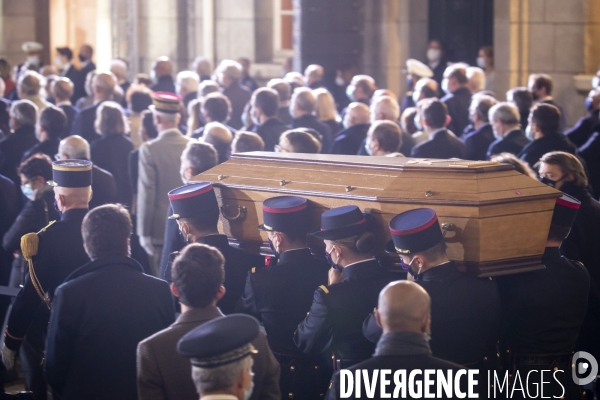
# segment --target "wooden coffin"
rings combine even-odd
[[[351,204],[355,204],[375,217],[377,233],[382,237],[378,251],[383,256],[383,247],[389,239],[388,222],[394,215],[413,208],[428,207],[435,209],[445,231],[449,258],[458,262],[462,268],[482,276],[492,276],[544,268],[540,261],[544,250],[555,202],[560,192],[519,173],[510,165],[491,162],[472,162],[455,159],[448,160],[255,152],[234,155],[230,160],[195,177],[199,181],[209,181],[214,183],[222,212],[220,227],[232,242],[253,252],[266,252],[267,235],[256,228],[262,221],[262,201],[270,197],[286,194],[301,195],[311,201],[311,227],[319,229],[321,213],[330,208]],[[315,240],[310,247],[318,254],[323,244]]]

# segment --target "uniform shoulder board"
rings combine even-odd
[[[254,273],[256,272],[257,268],[255,267],[254,266],[251,270],[251,273],[255,274]]]
[[[569,259],[571,262],[581,267],[581,268],[585,268],[585,265],[581,262],[577,260],[573,260]]]
[[[326,294],[329,294],[329,289],[324,285],[320,285],[319,288],[323,290],[322,291]]]
[[[51,221],[43,228],[39,231],[37,233],[38,235],[45,232],[47,229],[55,223],[58,221],[54,220],[52,221]]]

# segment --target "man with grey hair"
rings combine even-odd
[[[486,160],[488,148],[495,139],[493,130],[488,117],[489,109],[497,103],[496,99],[490,96],[481,94],[477,94],[472,97],[472,101],[469,109],[470,117],[474,130],[467,134],[463,135],[462,139],[465,143],[466,147],[466,155],[464,159],[476,161]]]
[[[230,130],[225,125],[218,122],[210,122],[205,126],[204,133],[202,137],[203,142],[210,144],[214,147],[218,155],[218,162],[223,163],[229,159],[231,148],[231,144],[233,140],[233,136]]]
[[[148,255],[153,275],[158,276],[164,240],[166,215],[169,205],[168,192],[181,185],[180,170],[181,165],[180,157],[190,139],[182,135],[178,128],[180,117],[179,111],[181,106],[180,96],[168,93],[154,93],[153,98],[153,103],[151,107],[155,124],[159,133],[157,138],[141,145],[139,149],[139,169],[137,207],[137,233],[140,238],[140,244]]]
[[[306,87],[301,88],[297,88],[293,93],[290,104],[290,113],[294,119],[291,126],[293,129],[302,128],[308,128],[313,129],[319,133],[320,137],[319,139],[322,145],[322,153],[328,153],[333,142],[333,135],[329,126],[318,120],[314,113],[316,101],[315,97],[310,89]]]
[[[117,203],[117,196],[116,181],[111,173],[93,164],[92,169],[92,192],[94,193],[89,203],[90,210],[91,209],[104,204]],[[59,145],[58,152],[55,158],[59,160],[75,159],[82,160],[90,160],[90,148],[88,142],[80,136],[70,136],[62,140]]]
[[[94,141],[100,138],[100,134],[95,130],[95,122],[97,113],[97,109],[100,104],[105,101],[111,100],[117,82],[115,76],[109,72],[98,72],[94,77],[92,81],[92,88],[94,104],[81,110],[74,119],[71,131],[71,135],[78,135],[87,140],[90,144]]]
[[[131,84],[127,79],[128,65],[124,60],[120,59],[113,59],[111,62],[110,71],[116,78],[117,83],[121,88],[123,92],[123,99],[125,99],[125,96]],[[124,107],[127,107],[126,101],[125,100],[120,104]]]
[[[485,72],[479,67],[470,66],[466,68],[466,76],[468,80],[468,84],[467,85],[471,93],[474,94],[483,90],[485,90],[486,84],[486,79]]]
[[[46,81],[42,75],[32,70],[28,70],[21,75],[17,84],[17,93],[20,99],[32,101],[38,108],[40,112],[50,104],[44,98],[42,94]]]
[[[383,120],[391,121],[397,124],[399,123],[400,113],[400,108],[396,99],[389,96],[381,96],[373,99],[372,100],[370,108],[371,116],[371,123]],[[406,132],[402,131],[401,147],[398,151],[405,155],[410,155],[412,148],[416,145],[416,141],[411,135]],[[366,144],[366,140],[359,150],[359,155],[367,155],[365,144]]]
[[[193,64],[193,68],[199,76],[201,82],[211,79],[212,69],[210,61],[206,57],[199,56],[194,60]]]
[[[9,115],[9,123],[12,133],[0,141],[0,174],[12,180],[19,190],[21,183],[17,170],[22,158],[26,151],[34,146],[39,142],[36,136],[36,131],[35,126],[37,121],[38,109],[36,105],[29,100],[19,100],[12,103]]]
[[[69,78],[63,77],[65,78],[59,78],[53,82],[51,88],[52,94],[56,102],[56,106],[60,108],[65,114],[67,118],[67,123],[64,131],[61,137],[63,138],[69,135],[71,131],[73,122],[79,110],[72,105],[70,99],[73,95],[74,87],[73,83]]]
[[[339,132],[336,136],[332,145],[331,152],[333,154],[356,155],[359,151],[361,145],[365,139],[370,126],[370,114],[369,107],[362,103],[358,102],[353,102],[348,105],[343,123],[345,129]]]
[[[272,79],[267,83],[267,87],[274,89],[278,93],[279,99],[279,108],[277,118],[286,125],[288,126],[292,124],[293,119],[290,113],[289,105],[291,97],[291,86],[286,82],[282,79],[276,78],[278,79]]]
[[[176,79],[176,90],[178,94],[182,97],[185,108],[187,110],[188,105],[192,100],[197,98],[197,94],[200,80],[198,76],[195,72],[191,71],[182,71],[177,74]]]
[[[502,102],[491,107],[488,113],[488,117],[494,133],[496,140],[490,144],[487,153],[488,158],[496,154],[506,152],[517,155],[530,141],[522,130],[520,124],[520,115],[519,111],[512,103],[506,102]]]
[[[242,72],[242,67],[238,62],[231,60],[223,60],[214,72],[215,79],[222,88],[222,92],[231,102],[232,111],[228,122],[231,127],[235,129],[240,129],[243,125],[241,118],[243,112],[246,105],[250,100],[251,94],[250,90],[241,84]]]
[[[305,69],[304,74],[304,81],[305,85],[311,89],[316,89],[323,86],[324,69],[321,65],[315,64],[311,64]]]
[[[157,59],[152,65],[150,75],[152,79],[155,83],[149,88],[155,92],[161,92],[176,93],[176,90],[172,75],[173,73],[173,65],[170,59],[166,56],[162,56]]]

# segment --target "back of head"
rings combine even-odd
[[[531,92],[528,91],[526,87],[516,87],[511,89],[507,93],[507,100],[513,102],[521,113],[530,110],[533,103],[533,98]]]
[[[264,151],[265,145],[263,140],[258,134],[251,132],[238,131],[233,141],[232,146],[232,153],[239,153],[255,151]]]
[[[369,98],[372,96],[377,89],[375,81],[371,76],[365,75],[357,75],[353,77],[351,84],[358,88],[360,88],[363,93]]]
[[[415,91],[422,93],[422,98],[432,98],[438,96],[439,87],[438,83],[434,80],[430,78],[422,78],[418,80],[415,86]]]
[[[402,112],[401,119],[401,126],[403,130],[407,133],[411,135],[419,131],[415,123],[415,119],[418,114],[417,107],[408,107]]]
[[[195,59],[193,63],[193,67],[198,75],[202,77],[210,76],[212,71],[211,70],[211,65],[210,61],[206,58],[200,56]]]
[[[348,107],[347,113],[347,117],[354,123],[348,124],[349,126],[361,124],[366,124],[370,123],[370,111],[368,106],[362,103],[358,102],[352,102]]]
[[[127,68],[128,70],[127,64],[124,60],[120,59],[113,59],[111,62],[110,71],[116,76],[118,80],[125,80],[127,75]]]
[[[190,71],[182,71],[177,74],[176,79],[176,84],[178,93],[181,93],[183,89],[188,93],[197,92],[199,85],[200,79],[196,72]]]
[[[321,144],[314,136],[307,132],[301,129],[297,129],[293,130],[289,130],[283,133],[280,137],[280,143],[286,140],[290,143],[291,149],[293,153],[302,153],[315,154],[320,152],[321,148]]]
[[[221,62],[215,71],[216,74],[221,73],[226,76],[231,80],[235,82],[240,80],[242,76],[242,67],[240,63],[236,61],[232,60],[226,60],[221,61]]]
[[[283,80],[290,85],[292,95],[296,88],[304,86],[304,79],[302,74],[298,72],[292,71],[294,72],[289,72],[284,76]]]
[[[305,83],[306,85],[310,85],[323,79],[324,71],[323,67],[317,64],[312,64],[307,67],[304,72]]]
[[[427,333],[430,316],[431,300],[427,292],[419,285],[413,282],[407,281],[396,281],[390,283],[380,292],[377,311],[384,333],[393,332],[402,332]]]
[[[503,163],[513,165],[516,171],[533,179],[537,181],[537,176],[533,170],[529,166],[526,162],[519,160],[514,154],[505,152],[492,156],[489,161]]]
[[[146,134],[150,140],[157,137],[159,132],[154,122],[153,112],[149,110],[142,111],[142,125],[145,130]]]
[[[151,91],[144,85],[132,85],[127,92],[126,97],[127,101],[132,112],[139,113],[145,110],[149,110],[150,105],[152,105],[152,100]]]
[[[313,94],[315,97],[316,102],[315,105],[315,110],[317,118],[322,121],[326,121],[335,120],[337,117],[337,115],[334,98],[328,90],[324,88],[321,88],[313,90]]]
[[[178,291],[179,299],[181,303],[193,308],[204,308],[210,305],[216,298],[216,296],[224,282],[225,274],[224,266],[225,260],[222,254],[214,247],[202,244],[194,243],[185,247],[173,262],[171,273],[172,281]]]
[[[455,79],[459,85],[467,85],[468,81],[465,65],[461,64],[455,64],[446,68],[444,74],[444,78],[449,79]]]
[[[496,99],[490,96],[486,95],[473,95],[470,107],[472,113],[477,113],[481,121],[489,122],[489,110],[497,103]]]
[[[193,174],[196,175],[206,171],[214,167],[218,164],[218,155],[216,150],[212,144],[195,141],[190,141],[184,150],[183,155],[188,162],[190,167],[193,169]]]
[[[572,183],[581,188],[586,188],[588,185],[588,179],[584,168],[580,160],[575,155],[560,151],[555,151],[544,154],[536,165],[536,167],[543,163],[558,166],[561,171],[563,177],[571,176],[573,180]]]
[[[279,107],[279,96],[277,92],[273,89],[269,88],[259,88],[253,93],[252,100],[253,107],[259,108],[266,117],[273,117],[277,115]]]
[[[69,78],[62,77],[55,80],[52,84],[51,88],[53,97],[56,99],[57,103],[63,101],[69,100],[73,94],[74,86],[72,82]]]
[[[532,109],[530,114],[531,122],[537,124],[543,135],[545,136],[559,133],[561,116],[560,111],[556,106],[543,103],[537,103]]]
[[[39,124],[45,131],[48,136],[52,139],[58,139],[64,131],[67,124],[67,118],[64,112],[60,108],[50,105],[40,112]]]
[[[506,102],[502,102],[494,105],[489,109],[488,114],[488,118],[490,122],[496,121],[496,120],[505,125],[510,126],[514,126],[520,124],[520,117],[518,109],[510,103]]]
[[[95,127],[96,131],[103,135],[110,135],[125,134],[129,129],[128,124],[121,106],[117,103],[113,101],[105,101],[98,106],[96,114]]]
[[[92,260],[114,255],[129,256],[129,240],[132,229],[132,223],[127,209],[119,204],[106,204],[95,208],[86,214],[82,224],[82,235],[86,252]]]
[[[205,80],[201,82],[200,83],[198,87],[198,97],[204,97],[210,94],[211,93],[219,92],[220,90],[219,86],[216,81],[210,80]]]
[[[26,177],[30,181],[38,177],[42,177],[46,183],[52,179],[53,174],[52,167],[52,162],[48,156],[44,154],[39,153],[33,155],[24,161],[20,164],[18,172]]]
[[[390,121],[382,120],[380,121],[376,121],[371,125],[368,136],[371,136],[373,141],[378,141],[380,150],[381,150],[387,153],[393,153],[398,151],[402,143],[402,133],[400,128],[397,123]]]
[[[229,155],[231,144],[233,137],[228,128],[223,124],[216,122],[212,122],[205,125],[204,132],[202,139],[205,143],[211,144],[217,152],[219,157],[219,162],[223,162],[226,161]]]
[[[204,98],[202,105],[202,110],[212,121],[217,122],[223,122],[223,123],[227,121],[231,112],[231,103],[227,97],[220,93],[211,93]]]
[[[534,89],[538,89],[545,88],[547,95],[551,95],[553,88],[553,82],[551,76],[547,74],[532,74],[529,78],[530,82]]]
[[[29,100],[19,100],[12,103],[10,111],[10,116],[16,120],[20,126],[30,125],[33,126],[37,123],[38,107],[34,103]]]
[[[153,68],[157,77],[167,76],[171,76],[173,73],[173,65],[170,59],[165,56],[160,56],[155,62]]]
[[[486,78],[485,73],[482,68],[476,67],[471,66],[466,69],[466,74],[468,81],[468,85],[471,92],[474,93],[484,90],[486,85]]]
[[[267,83],[267,87],[274,89],[278,94],[280,102],[286,102],[290,100],[291,96],[291,88],[289,84],[282,79],[272,79]]]
[[[76,135],[71,135],[61,141],[59,147],[59,154],[64,155],[66,159],[83,159],[90,160],[90,148],[88,143],[85,139],[80,136]]]
[[[296,89],[293,93],[292,98],[292,103],[301,111],[305,113],[312,114],[315,108],[316,100],[311,90],[305,87],[301,87]]]
[[[42,75],[32,70],[28,70],[24,73],[23,73],[19,79],[18,84],[19,91],[26,96],[32,96],[39,95],[41,88],[45,85],[45,81]]]
[[[419,104],[423,102],[422,108],[423,112],[423,117],[431,129],[439,129],[445,127],[448,114],[447,108],[444,103],[437,99],[426,99],[420,101]]]
[[[383,96],[375,99],[371,105],[371,121],[383,120],[387,120],[397,122],[400,117],[400,108],[397,101],[393,98],[389,96]]]
[[[116,81],[115,77],[112,73],[108,72],[97,72],[93,79],[93,85],[97,91],[101,92],[105,98],[109,98],[114,92]]]

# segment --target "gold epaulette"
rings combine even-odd
[[[325,294],[329,294],[329,291],[327,287],[323,285],[320,285],[319,288],[321,288]]]
[[[251,273],[255,274],[253,273],[255,273],[257,268],[255,267],[254,266],[251,270]]]

